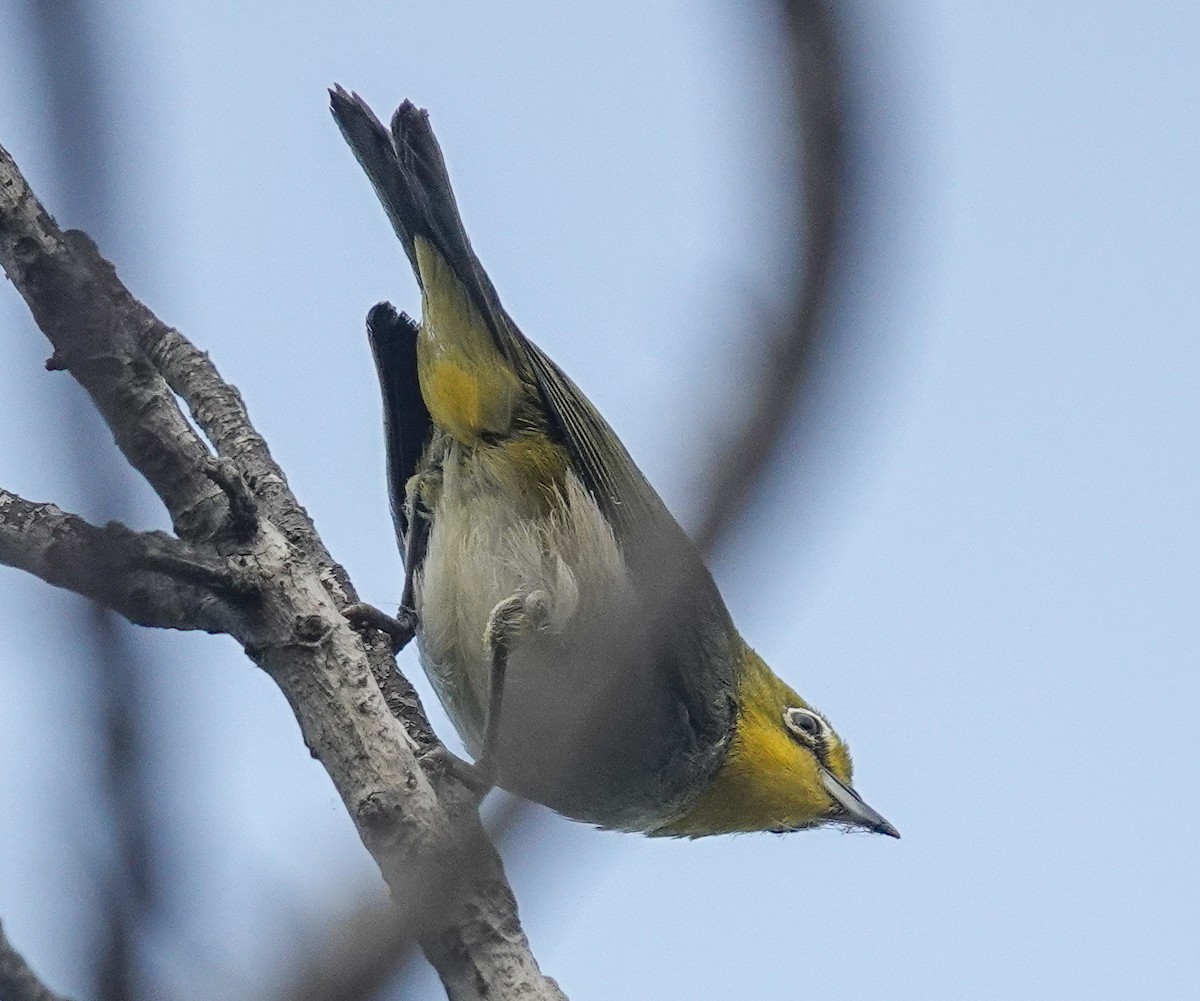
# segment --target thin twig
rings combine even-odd
[[[200,538],[218,531],[228,515],[223,493],[201,472],[208,450],[180,412],[166,383],[143,355],[113,300],[113,287],[121,287],[113,268],[99,256],[92,241],[79,231],[63,232],[39,203],[6,150],[0,146],[0,260],[7,275],[26,300],[35,320],[53,345],[55,365],[67,368],[88,392],[129,462],[146,477],[171,514],[176,530],[183,538]],[[141,413],[137,422],[126,419],[129,413]]]
[[[249,576],[175,538],[159,532],[136,533],[116,523],[101,528],[51,505],[28,501],[0,487],[0,563],[24,570],[55,586],[71,590],[115,610],[137,624],[169,628],[226,631],[232,626],[229,607],[216,600],[210,592],[244,597],[255,594],[255,584]]]

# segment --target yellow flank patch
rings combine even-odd
[[[523,483],[536,485],[543,495],[540,499],[543,504],[552,504],[559,498],[565,481],[568,464],[567,456],[562,447],[552,442],[544,433],[532,432],[510,439],[503,444],[504,461],[509,464],[513,475]]]
[[[496,413],[495,400],[485,400],[486,393],[481,381],[468,369],[452,358],[433,358],[427,365],[419,366],[420,385],[426,405],[434,422],[464,444],[476,444],[482,432],[507,430],[507,414]],[[490,402],[492,407],[485,406]]]
[[[435,424],[465,445],[477,444],[485,434],[504,434],[510,430],[515,407],[525,387],[497,347],[491,330],[447,260],[427,241],[418,237],[415,244],[423,290],[422,321],[417,343],[418,375],[423,398]]]

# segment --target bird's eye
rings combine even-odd
[[[819,717],[814,714],[800,708],[790,708],[785,711],[785,721],[789,728],[805,738],[814,739],[821,735],[823,729],[823,725]]]

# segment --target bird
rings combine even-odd
[[[739,634],[702,557],[600,413],[567,375],[512,321],[468,239],[428,113],[405,99],[386,128],[363,99],[338,85],[329,90],[333,117],[375,190],[416,276],[422,303],[419,323],[383,301],[368,312],[367,333],[382,391],[389,495],[406,577],[398,616],[379,616],[401,645],[415,635],[422,666],[474,762],[468,773],[481,790],[498,785],[578,821],[609,829],[685,838],[756,831],[789,832],[830,825],[899,837],[898,831],[854,791],[850,750],[825,718],[767,666]]]

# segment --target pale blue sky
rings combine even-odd
[[[744,633],[852,742],[861,792],[904,832],[903,841],[828,832],[674,842],[603,833],[551,817],[506,855],[536,956],[575,1001],[621,997],[1122,998],[1194,993],[1200,871],[1196,704],[1200,703],[1200,128],[1200,8],[1186,4],[880,2],[851,5],[868,145],[862,248],[838,319],[853,340],[831,363],[805,466],[790,463],[713,568]],[[361,317],[381,297],[415,309],[414,283],[382,213],[327,113],[324,88],[336,81],[361,92],[384,116],[405,96],[431,109],[472,239],[512,315],[594,398],[682,519],[709,441],[739,404],[739,376],[753,318],[774,296],[780,227],[772,50],[743,5],[614,2],[587,16],[564,4],[477,4],[141,3],[113,15],[128,41],[114,42],[123,223],[104,245],[135,292],[205,349],[242,392],[303,503],[366,597],[383,605],[398,599],[401,579],[384,494],[378,407]],[[381,891],[377,874],[277,690],[224,638],[145,634],[167,756],[160,827],[176,849],[165,871],[181,919],[202,923],[189,944],[152,947],[149,959],[168,999],[261,988],[315,935],[330,896]],[[0,914],[10,935],[57,989],[84,994],[77,935],[89,919],[86,862],[104,854],[81,727],[89,696],[46,683],[73,646],[55,633],[57,592],[0,570]],[[39,365],[44,353],[12,289],[0,297],[0,484],[87,513],[62,467],[63,435],[31,429],[27,409],[73,389]],[[48,134],[11,4],[0,9],[0,135],[55,212],[63,203],[48,174]],[[141,525],[164,522],[148,499]]]

